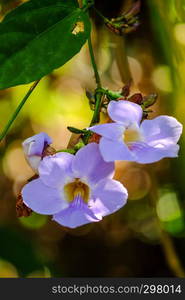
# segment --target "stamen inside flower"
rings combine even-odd
[[[82,182],[81,182],[79,178],[76,178],[73,182],[69,183],[64,186],[64,193],[68,202],[72,202],[76,197],[80,197],[86,204],[88,202],[90,193],[90,190],[88,185]]]
[[[131,126],[125,129],[127,130],[124,131],[123,138],[124,143],[126,143],[126,144],[138,141],[142,141],[143,139],[143,138],[139,130],[140,129],[135,126]]]

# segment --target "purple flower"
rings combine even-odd
[[[110,161],[121,160],[134,161],[140,163],[150,163],[158,161],[165,157],[177,157],[179,147],[177,143],[182,132],[182,126],[175,118],[167,116],[161,116],[157,117],[152,120],[145,120],[141,123],[142,116],[143,112],[141,106],[128,101],[123,100],[121,101],[111,101],[108,106],[108,113],[110,117],[115,123],[110,123],[93,126],[88,129],[102,136],[99,145],[100,151],[105,161],[110,162]]]
[[[121,208],[125,204],[128,195],[126,190],[121,183],[112,179],[114,174],[114,163],[106,163],[103,159],[99,151],[99,146],[95,143],[91,143],[79,150],[75,156],[69,153],[61,152],[51,156],[44,157],[40,163],[38,168],[39,174],[39,178],[30,182],[23,188],[22,193],[24,203],[34,211],[41,214],[53,215],[53,220],[67,227],[74,228],[92,222],[98,222],[105,216],[114,212]]]
[[[42,158],[42,155],[45,148],[52,143],[52,142],[51,138],[45,133],[43,132],[26,139],[22,144],[25,156],[26,159],[29,164],[33,170],[37,173],[38,171],[38,166]]]

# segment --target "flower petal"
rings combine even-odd
[[[44,183],[45,184],[52,187],[59,187],[60,184],[61,186],[66,183],[67,178],[71,177],[72,175],[71,166],[74,159],[74,155],[68,153],[62,152],[56,154],[51,156],[47,156],[40,162],[39,169],[39,174],[41,179]]]
[[[121,141],[112,141],[106,138],[102,137],[100,141],[99,148],[100,146],[100,151],[105,161],[109,162],[117,160],[123,160],[134,161],[134,159],[135,159],[133,154],[125,144]]]
[[[171,144],[167,146],[163,145],[161,145],[154,147],[150,147],[152,146],[145,144],[147,143],[140,142],[136,142],[138,143],[133,143],[132,148],[132,152],[134,153],[135,157],[135,161],[139,163],[145,164],[146,163],[151,163],[156,162],[166,157],[178,157],[179,145],[175,144]]]
[[[125,205],[128,197],[128,193],[125,187],[119,182],[115,180],[107,179],[106,179],[99,182],[96,188],[93,192],[93,196],[96,200],[91,200],[89,204],[94,214],[99,217],[111,214],[118,210],[123,206]]]
[[[43,132],[26,139],[22,144],[24,153],[27,161],[33,170],[36,172],[38,171],[38,167],[41,160],[42,154],[45,147],[46,146],[52,143],[52,142],[51,138],[45,133]]]
[[[68,202],[65,201],[60,194],[60,192],[56,189],[47,186],[43,184],[43,183],[40,179],[36,179],[25,185],[22,191],[23,202],[30,208],[34,211],[41,214],[53,214],[58,212],[67,207],[68,207]]]
[[[122,136],[125,128],[126,127],[121,124],[113,123],[109,123],[105,124],[102,124],[93,126],[89,128],[88,129],[104,137],[108,138],[112,140],[118,140],[123,137]]]
[[[159,144],[167,145],[173,143],[177,143],[179,139],[182,132],[182,124],[178,122],[175,118],[167,116],[160,116],[158,117],[157,117],[152,120],[144,120],[141,125],[141,130],[143,131],[143,135],[147,143],[152,146],[155,146]]]
[[[138,105],[129,101],[123,100],[119,100],[121,101],[110,101],[109,105],[108,106],[108,113],[112,120],[116,122],[120,122],[124,124],[126,126],[130,125],[132,123],[137,123],[139,124],[142,118],[143,111],[142,110],[141,106]]]
[[[41,156],[45,146],[51,144],[52,142],[51,138],[45,133],[43,132],[40,133],[31,137],[27,139],[22,143],[25,154],[25,155],[30,156],[36,155],[37,156]]]
[[[106,163],[103,159],[99,150],[98,144],[94,143],[90,143],[78,151],[73,162],[72,168],[76,178],[84,178],[89,181],[87,182],[95,183],[104,178],[112,178],[114,174],[114,163]]]
[[[76,208],[71,205],[68,208],[56,214],[54,214],[53,219],[55,221],[61,225],[71,228],[75,228],[92,222],[97,222],[101,220],[101,218],[97,218],[93,213],[87,206],[88,205],[84,205],[81,207],[76,207]]]

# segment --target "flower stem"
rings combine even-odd
[[[80,4],[80,7],[85,11],[86,11],[91,7],[94,5],[94,0],[79,0]]]
[[[95,108],[93,116],[91,121],[90,126],[92,126],[97,123],[99,122],[99,117],[101,106],[101,101],[103,94],[102,92],[96,92],[95,96],[96,98]]]
[[[31,94],[36,87],[40,80],[36,80],[38,81],[35,81],[26,94],[20,103],[17,107],[13,114],[7,123],[2,132],[0,135],[0,142],[2,141],[7,134],[13,122],[14,122],[20,111]]]
[[[95,91],[95,108],[92,119],[89,126],[91,126],[99,122],[101,105],[101,100],[104,93],[102,88],[101,81],[97,66],[93,49],[92,43],[91,36],[89,36],[88,41],[89,55],[90,53],[91,62],[94,72],[95,79],[97,87]],[[82,0],[82,6],[83,4],[85,8],[87,8],[91,7],[94,3],[94,1]],[[90,137],[91,136],[91,132],[87,132],[84,139],[84,143],[87,144]],[[71,145],[77,143],[74,143],[75,136],[73,134],[68,145],[68,148],[71,148]],[[78,140],[80,137],[80,135],[78,135]]]
[[[112,23],[109,19],[102,15],[100,11],[98,10],[93,6],[94,11],[98,14],[96,15],[100,15],[98,16],[103,20],[105,24],[107,23],[112,24]]]
[[[104,93],[101,91],[97,91],[97,89],[95,95],[96,99],[95,108],[92,119],[89,126],[90,127],[99,122],[100,115],[101,103],[102,97]],[[84,143],[87,144],[88,144],[89,139],[91,135],[91,134],[90,130],[86,135],[84,139]]]
[[[99,118],[101,106],[101,102],[102,96],[103,95],[101,81],[98,70],[96,63],[94,54],[92,45],[91,36],[89,36],[88,40],[89,54],[90,52],[91,61],[94,72],[97,88],[95,92],[95,108],[94,113],[92,119],[90,123],[90,127],[91,126],[99,122]]]
[[[91,36],[89,36],[88,40],[89,54],[90,52],[91,61],[94,72],[96,82],[97,86],[97,88],[101,88],[101,84],[100,75],[99,77],[98,69],[96,63],[94,54],[92,45]]]

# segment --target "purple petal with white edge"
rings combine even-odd
[[[41,156],[32,155],[34,156],[26,157],[26,159],[27,161],[30,166],[35,173],[38,174],[38,167],[41,160]]]
[[[121,160],[134,161],[135,159],[134,155],[133,154],[129,149],[124,142],[120,141],[113,141],[103,137],[100,140],[100,144],[99,144],[101,155],[102,153],[103,159],[107,162],[109,162],[117,160]]]
[[[135,159],[136,162],[144,164],[149,163],[153,163],[158,161],[164,158],[171,157],[178,157],[179,145],[175,144],[169,144],[168,146],[162,145],[162,144],[155,147],[150,147],[152,146],[145,144],[147,143],[139,142],[135,142],[137,143],[132,143],[131,149],[132,147],[132,152],[134,153],[136,158]]]
[[[50,137],[45,133],[40,133],[38,134],[33,136],[25,140],[22,144],[25,157],[28,163],[35,172],[38,173],[38,167],[40,162],[42,158],[42,154],[45,147],[46,146],[52,143],[52,141]]]
[[[54,214],[66,208],[69,204],[62,197],[59,191],[59,190],[44,185],[41,179],[36,179],[27,184],[23,187],[22,192],[23,202],[30,208],[37,213],[49,215]]]
[[[139,124],[142,118],[143,111],[142,110],[141,106],[138,105],[129,101],[123,100],[119,100],[121,101],[110,101],[109,105],[108,106],[108,113],[112,120],[116,122],[119,122],[127,126],[133,123],[135,123]]]
[[[56,214],[54,214],[53,219],[53,220],[57,222],[61,225],[71,228],[75,228],[92,222],[97,222],[101,220],[103,218],[99,217],[101,218],[96,217],[93,213],[83,201],[84,200],[80,199],[80,196],[78,196],[79,198],[74,200],[67,209],[64,210]]]
[[[61,186],[62,187],[71,176],[72,178],[72,171],[71,169],[72,163],[74,159],[74,155],[68,153],[62,152],[49,156],[47,156],[43,158],[39,165],[39,172],[40,178],[46,185],[57,188],[57,187]]]
[[[43,132],[40,133],[31,137],[27,139],[22,143],[25,155],[28,156],[36,155],[37,156],[41,156],[45,146],[48,145],[50,145],[52,142],[51,138],[45,133]]]
[[[104,137],[108,138],[112,140],[117,140],[121,138],[122,138],[123,133],[125,129],[125,126],[121,124],[113,123],[109,123],[105,124],[102,124],[93,126],[89,128],[88,129]]]
[[[152,120],[144,120],[141,125],[141,129],[146,142],[150,145],[154,146],[158,144],[162,144],[167,145],[173,143],[177,143],[179,139],[182,132],[182,124],[178,122],[175,118],[167,116],[161,116],[157,117]]]
[[[92,212],[98,217],[105,216],[115,212],[116,211],[126,204],[128,196],[128,193],[125,187],[119,182],[115,180],[107,179],[100,181],[97,186],[93,192],[93,196],[92,197],[96,200],[90,200],[89,207],[90,205]]]
[[[106,163],[103,159],[99,150],[99,148],[98,144],[94,143],[90,143],[84,147],[79,150],[75,156],[72,167],[73,170],[76,178],[84,178],[88,180],[88,182],[92,183],[93,184],[104,178],[112,178],[114,174],[114,163]]]

